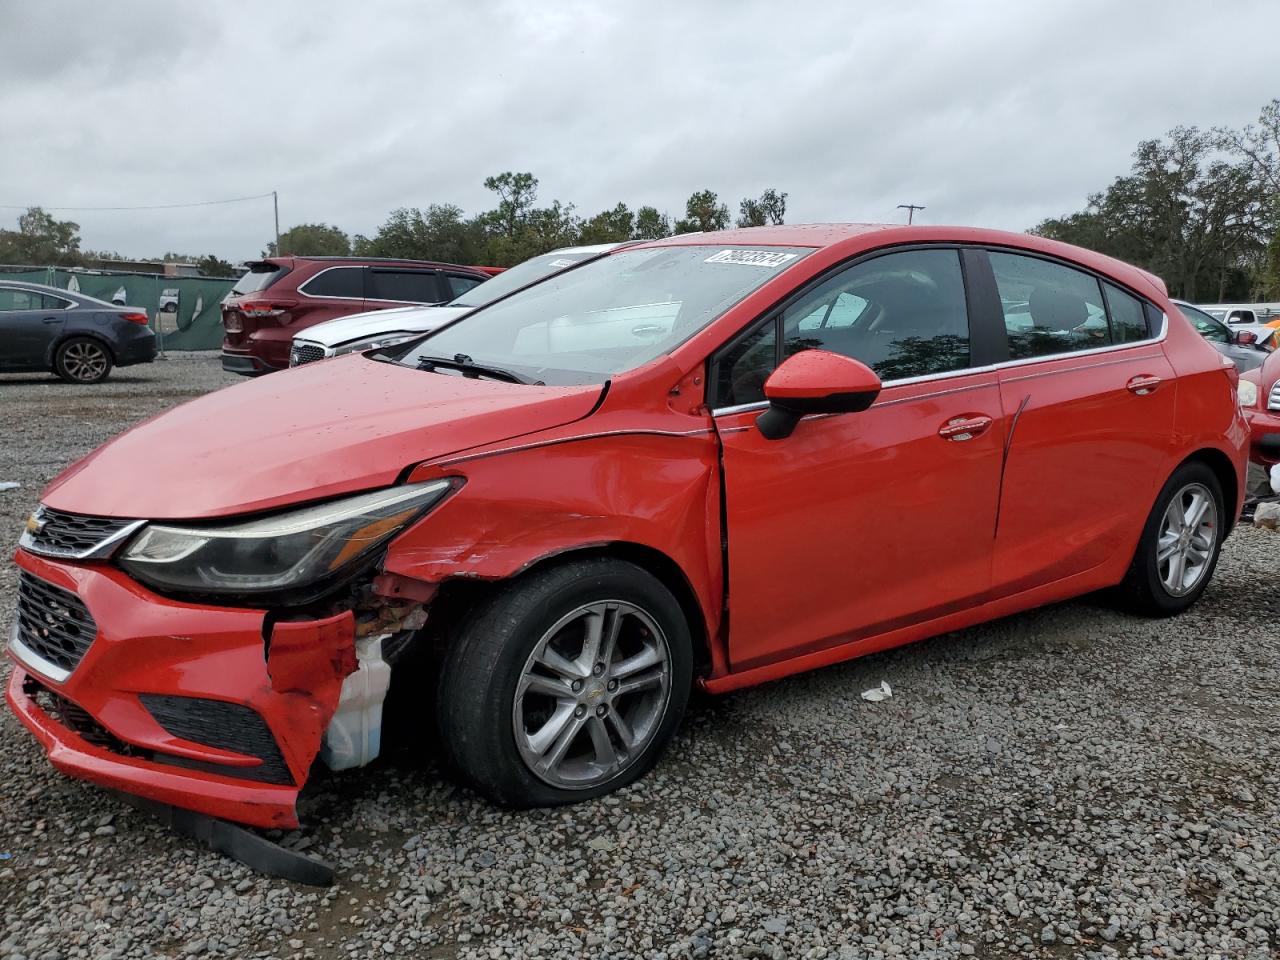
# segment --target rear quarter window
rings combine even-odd
[[[1150,335],[1143,302],[1112,284],[1103,282],[1103,286],[1111,321],[1113,341],[1118,344],[1146,340]]]

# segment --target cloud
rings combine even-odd
[[[90,5],[32,0],[0,6],[0,31],[8,51],[0,61],[0,203],[91,206],[173,203],[280,191],[282,225],[320,220],[368,235],[394,207],[453,201],[472,213],[492,205],[482,179],[504,169],[529,170],[541,179],[541,199],[571,202],[586,216],[622,201],[680,213],[688,193],[709,186],[731,205],[770,186],[789,192],[789,220],[897,220],[897,203],[925,203],[924,220],[1020,229],[1075,208],[1127,167],[1135,143],[1179,124],[1242,125],[1278,90],[1265,56],[1219,54],[1240,48],[1240,38],[1280,32],[1280,9],[1274,2],[1192,3],[871,2],[844,4],[750,0],[693,4],[656,0],[642,4],[480,2],[464,5],[368,2],[174,4],[132,1]],[[233,259],[258,254],[272,233],[270,200],[176,211],[64,213],[81,223],[85,246],[136,255],[212,251]]]

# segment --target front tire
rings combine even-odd
[[[1179,614],[1194,604],[1207,587],[1219,557],[1226,521],[1224,498],[1217,476],[1204,463],[1192,462],[1179,467],[1161,490],[1145,525],[1132,564],[1119,590],[1123,604],[1136,613],[1156,618]]]
[[[111,354],[107,347],[99,341],[91,337],[73,337],[60,344],[55,355],[54,368],[57,375],[65,381],[77,384],[96,384],[106,379],[112,369],[113,363]]]
[[[594,798],[636,781],[654,765],[682,718],[692,683],[692,646],[688,624],[678,602],[657,578],[632,563],[595,557],[535,571],[511,582],[462,622],[445,657],[439,677],[437,716],[446,754],[465,782],[493,801],[508,807],[552,806]]]

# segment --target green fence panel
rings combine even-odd
[[[199,277],[174,277],[150,274],[69,271],[61,268],[10,270],[1,268],[4,278],[45,284],[74,291],[109,302],[118,299],[117,293],[123,289],[126,305],[145,309],[150,319],[150,325],[161,338],[164,350],[214,350],[220,348],[223,336],[220,305],[235,283],[234,279]],[[161,309],[162,296],[168,309]]]

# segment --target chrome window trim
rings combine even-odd
[[[37,654],[19,640],[18,622],[15,616],[8,640],[8,648],[15,660],[25,668],[32,670],[45,678],[58,683],[62,683],[70,676],[71,672],[52,663]]]
[[[1163,343],[1167,340],[1169,325],[1167,313],[1161,312],[1161,329],[1158,335],[1143,340],[1076,351],[1070,351],[1042,356],[1003,361],[999,363],[932,374],[886,381],[882,382],[882,389],[955,378],[961,376],[984,373],[1077,357],[1089,357]],[[764,410],[768,405],[768,401],[757,401],[713,409],[710,414],[715,417],[754,410]]]
[[[20,537],[19,547],[35,555],[67,560],[80,560],[105,559],[111,555],[120,544],[134,534],[146,524],[147,520],[136,520],[120,529],[92,547],[82,551],[52,550],[42,547],[34,542],[29,531],[24,530]]]

